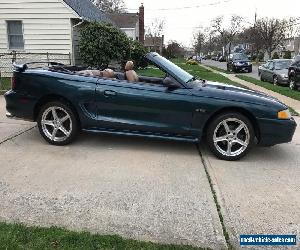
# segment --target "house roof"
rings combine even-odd
[[[99,9],[89,0],[62,0],[71,8],[82,18],[87,21],[99,21],[104,22],[113,23],[107,16],[106,14]]]
[[[136,28],[136,26],[139,20],[139,16],[138,13],[120,13],[118,14],[107,14],[110,19],[120,28]]]
[[[158,37],[146,36],[145,39],[144,44],[146,47],[157,46],[161,46],[163,44],[164,40],[163,35],[162,37]]]

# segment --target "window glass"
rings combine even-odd
[[[8,43],[9,49],[24,49],[23,29],[22,22],[22,21],[7,21],[7,27],[8,39]]]

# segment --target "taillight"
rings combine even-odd
[[[14,90],[15,90],[16,86],[16,78],[13,76],[11,79],[11,89]]]

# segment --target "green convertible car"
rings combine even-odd
[[[236,160],[242,157],[256,144],[263,146],[270,146],[291,141],[296,127],[296,123],[290,114],[288,107],[274,98],[259,92],[196,78],[173,63],[156,53],[150,53],[145,56],[146,60],[164,72],[165,77],[150,77],[139,75],[134,81],[126,79],[126,72],[115,72],[112,78],[101,76],[80,75],[75,67],[56,64],[43,68],[29,68],[30,64],[16,65],[12,81],[12,89],[5,94],[7,114],[11,118],[15,117],[37,122],[41,134],[46,141],[55,145],[66,145],[74,140],[79,131],[85,131],[164,139],[168,139],[198,143],[202,139],[217,157],[227,160]]]

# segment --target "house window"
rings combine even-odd
[[[23,29],[22,21],[7,21],[7,25],[8,43],[8,48],[12,50],[14,49],[19,50],[23,50],[24,48]]]

